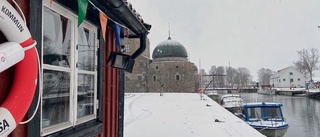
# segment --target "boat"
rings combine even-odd
[[[217,102],[218,102],[218,101],[220,97],[220,96],[216,90],[207,90],[206,89],[205,94],[213,100]]]
[[[258,89],[257,93],[259,94],[270,95],[275,95],[276,90],[271,87],[273,86],[269,85],[261,85],[261,87],[262,88]]]
[[[226,109],[232,113],[237,113],[241,110],[240,108],[241,106],[244,102],[242,98],[241,99],[240,95],[234,94],[229,94],[225,95],[222,95],[220,99],[220,105],[224,107]]]
[[[248,124],[263,134],[269,137],[283,137],[286,132],[289,126],[284,117],[282,113],[282,108],[281,110],[282,104],[280,103],[267,103],[261,102],[263,103],[247,103],[242,106],[242,114],[236,114],[237,116],[241,118]]]
[[[315,98],[319,97],[320,95],[320,88],[319,83],[313,83],[309,85],[307,91],[307,93],[306,93],[308,97]]]

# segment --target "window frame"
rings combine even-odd
[[[181,79],[179,74],[175,74],[177,75],[174,77],[176,77],[176,81],[180,81]]]
[[[79,125],[86,122],[91,121],[97,118],[98,112],[98,104],[99,100],[97,99],[98,89],[98,72],[97,68],[98,60],[98,54],[97,54],[99,46],[98,29],[95,25],[87,21],[83,21],[83,22],[80,26],[85,28],[93,32],[95,36],[93,40],[94,40],[94,68],[92,71],[84,70],[77,68],[78,57],[78,53],[77,46],[79,42],[78,39],[78,28],[77,24],[78,16],[71,11],[61,5],[60,5],[53,1],[51,7],[49,1],[50,0],[44,0],[42,5],[42,17],[44,17],[46,7],[47,8],[55,12],[71,21],[71,33],[70,40],[71,38],[70,45],[71,43],[70,50],[70,64],[69,68],[60,66],[56,66],[48,64],[43,64],[43,55],[41,58],[42,72],[45,70],[50,70],[62,72],[66,72],[70,74],[70,81],[69,94],[70,92],[69,101],[69,117],[67,121],[46,127],[42,127],[43,123],[43,111],[42,113],[43,108],[41,104],[40,109],[40,130],[41,136],[45,136],[65,129]],[[93,106],[93,114],[87,115],[83,117],[77,117],[78,99],[77,101],[78,95],[78,86],[77,82],[79,74],[89,75],[94,77],[94,81],[93,85],[94,91],[93,90],[94,95]],[[44,78],[42,73],[40,73],[41,81],[39,82],[41,86],[39,90],[43,91]],[[42,30],[41,36],[43,42],[44,31]],[[43,53],[43,47],[41,52]],[[42,99],[43,101],[43,94]]]

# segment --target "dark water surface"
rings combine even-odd
[[[312,99],[305,97],[283,96],[277,95],[271,96],[267,95],[263,95],[255,93],[243,93],[242,92],[241,97],[246,101],[252,100],[251,101],[257,100],[259,101],[264,100],[271,101],[284,104],[283,105],[282,110],[287,123],[289,124],[289,127],[287,131],[284,136],[285,137],[320,137],[320,101],[318,100]]]

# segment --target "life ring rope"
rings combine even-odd
[[[33,44],[30,45],[23,48],[25,51],[29,50],[35,47],[37,43],[38,42],[34,41]]]

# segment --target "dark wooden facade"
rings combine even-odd
[[[93,135],[99,137],[119,137],[123,136],[123,114],[124,92],[123,78],[124,74],[123,70],[119,70],[114,68],[108,67],[106,61],[110,53],[111,52],[115,52],[119,50],[115,45],[115,39],[114,22],[108,21],[106,44],[103,40],[100,27],[98,11],[89,6],[89,7],[86,19],[93,23],[97,27],[99,28],[100,47],[98,50],[98,92],[99,104],[98,117],[96,120],[85,123],[80,126],[73,128],[64,130],[58,133],[55,133],[50,136],[84,136]],[[41,57],[41,44],[42,36],[41,32],[42,28],[42,0],[16,0],[16,1],[22,10],[27,20],[27,25],[34,40],[36,40],[38,44],[36,45]],[[18,126],[8,137],[25,137],[29,136],[35,137],[40,136],[40,125],[41,117],[40,110],[38,110],[36,115],[32,121],[27,124]],[[14,68],[13,66],[0,74],[0,104],[4,101],[10,90],[13,80]],[[76,0],[60,1],[58,0],[61,4],[76,13],[77,9]],[[25,118],[26,119],[31,116],[35,109],[39,92],[38,88],[37,88],[33,101]],[[7,41],[4,35],[0,31],[0,44]],[[107,13],[114,17],[120,16],[112,13]],[[101,0],[101,3],[107,5],[106,2]],[[13,6],[14,4],[9,0],[8,0]],[[96,2],[100,0],[92,0]]]

